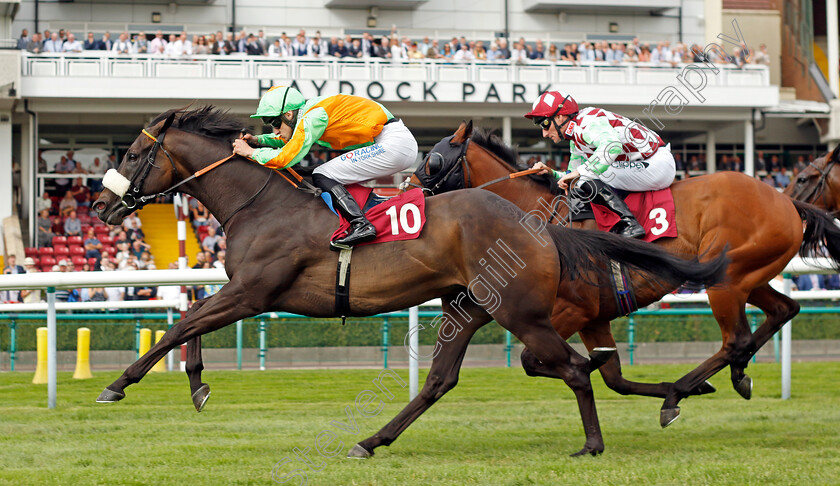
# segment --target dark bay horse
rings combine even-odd
[[[414,420],[456,384],[466,348],[474,331],[494,319],[524,342],[546,368],[561,378],[575,391],[587,440],[579,454],[602,452],[603,446],[589,375],[613,354],[613,349],[596,350],[588,360],[574,351],[553,329],[549,318],[562,281],[596,274],[607,258],[619,260],[647,273],[651,279],[671,288],[690,278],[712,285],[723,277],[727,260],[722,256],[709,263],[681,260],[651,245],[597,232],[577,232],[556,226],[535,234],[522,226],[533,219],[509,202],[487,191],[462,191],[426,201],[426,227],[417,239],[360,247],[354,250],[349,315],[364,316],[406,308],[442,296],[446,323],[441,323],[438,339],[440,351],[435,357],[421,393],[387,426],[352,449],[351,456],[369,456],[377,446],[391,444]],[[156,362],[176,346],[189,341],[187,371],[197,409],[209,393],[201,380],[200,336],[242,319],[269,311],[283,311],[318,317],[337,317],[335,287],[338,255],[327,248],[338,221],[322,200],[295,188],[273,171],[237,156],[199,177],[186,178],[230,154],[232,141],[240,134],[241,122],[212,107],[195,110],[172,110],[161,115],[131,144],[117,171],[106,175],[107,186],[93,206],[103,221],[116,225],[144,202],[186,180],[178,189],[199,199],[223,223],[228,237],[226,272],[231,280],[217,294],[199,303],[150,350],[101,393],[97,402],[114,402],[125,398],[124,388],[140,381]]]
[[[724,284],[708,290],[710,305],[721,330],[723,345],[717,353],[676,382],[653,384],[632,382],[623,378],[617,353],[600,370],[606,384],[619,393],[665,398],[660,415],[660,424],[665,427],[679,417],[679,401],[689,395],[713,392],[714,388],[705,381],[727,365],[731,367],[731,380],[736,391],[747,400],[751,397],[752,381],[744,372],[752,355],[786,322],[800,311],[798,303],[771,288],[768,282],[780,272],[797,252],[825,243],[833,261],[840,261],[840,231],[831,222],[831,217],[812,205],[792,201],[764,183],[740,173],[722,172],[674,183],[672,187],[679,237],[658,239],[655,244],[678,255],[714,258],[729,244],[731,263],[727,269],[728,279]],[[466,187],[475,187],[508,177],[511,173],[529,168],[520,164],[517,151],[482,129],[473,129],[472,122],[464,122],[453,135],[438,143],[410,180],[412,184],[432,189],[436,194]],[[609,321],[620,316],[614,297],[606,290],[597,286],[577,285],[578,298],[569,299],[569,291],[560,291],[551,322],[559,334],[566,339],[577,331],[588,349],[604,346],[615,347]],[[496,193],[546,222],[559,223],[567,221],[569,206],[549,176],[532,176],[503,181],[486,186],[486,190]],[[650,284],[644,276],[634,274],[632,280],[639,307],[651,304],[673,290]],[[526,347],[522,355],[523,367],[529,375],[554,377]],[[753,335],[750,330],[745,313],[746,302],[759,307],[766,315],[766,319]],[[803,220],[808,229],[803,240]],[[597,228],[589,219],[587,228]]]

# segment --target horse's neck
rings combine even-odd
[[[243,212],[253,206],[256,200],[264,198],[272,200],[277,206],[278,214],[292,210],[306,210],[306,203],[311,202],[312,197],[308,197],[268,169],[240,157],[235,157],[184,185],[184,192],[201,201],[220,222],[224,223],[239,211]],[[189,172],[193,173],[229,155],[217,150],[199,150],[182,156]]]
[[[505,180],[490,185],[484,188],[512,202],[525,211],[537,210],[549,217],[553,211],[555,195],[545,186],[525,176],[510,180]],[[472,160],[478,160],[474,167],[470,167],[470,187],[477,187],[483,184],[509,175],[515,172],[508,164],[481,146],[482,154]],[[564,216],[568,209],[566,205],[561,204],[559,210]]]

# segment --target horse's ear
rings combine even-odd
[[[464,132],[464,139],[470,138],[473,130],[473,121],[471,120],[467,122]]]
[[[827,157],[826,160],[829,161],[840,161],[840,144],[838,144],[834,149]]]
[[[176,113],[172,112],[166,119],[159,133],[163,133],[164,132],[170,128],[174,121],[174,120]]]

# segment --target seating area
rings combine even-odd
[[[59,261],[64,260],[71,262],[77,271],[81,271],[85,263],[94,268],[99,263],[97,258],[85,258],[84,238],[80,236],[53,236],[50,246],[45,246],[40,248],[30,247],[25,249],[26,256],[33,258],[40,271],[49,272]],[[110,230],[106,225],[98,223],[92,225],[88,222],[82,225],[82,232],[86,234],[90,228],[93,228],[97,238],[102,244],[102,252],[106,252],[110,255],[115,255],[117,251],[114,245],[114,238],[110,236]]]

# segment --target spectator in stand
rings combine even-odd
[[[374,57],[374,48],[375,48],[372,35],[368,32],[363,32],[362,37],[360,41],[362,54],[362,57]]]
[[[639,62],[639,57],[637,52],[633,49],[631,43],[626,45],[622,45],[624,54],[623,61],[624,63],[631,62]],[[673,61],[673,55],[672,57],[672,65],[679,61]]]
[[[523,64],[527,63],[528,57],[527,51],[525,50],[523,45],[518,41],[514,41],[513,48],[510,53],[510,62],[517,64]]]
[[[307,41],[304,34],[299,33],[296,37],[292,42],[292,55],[295,57],[302,57],[307,55]]]
[[[45,191],[42,195],[42,197],[37,200],[36,205],[36,209],[39,214],[44,210],[51,211],[53,202],[48,192]]]
[[[155,38],[150,42],[149,47],[149,52],[153,54],[164,54],[166,46],[168,43],[163,34],[161,30],[158,30],[155,35]]]
[[[511,55],[511,51],[509,50],[507,40],[503,38],[499,40],[498,51],[498,55],[497,59],[504,60],[510,59]]]
[[[126,232],[132,229],[137,229],[142,228],[142,222],[138,216],[136,212],[133,212],[123,220],[122,225]]]
[[[193,54],[193,48],[192,44],[188,38],[186,32],[183,30],[178,38],[174,43],[173,50],[174,56],[188,56]]]
[[[116,244],[123,242],[130,244],[132,240],[128,237],[128,235],[126,231],[119,229],[121,230],[118,230],[116,235],[114,238],[114,245],[118,245]]]
[[[118,41],[113,44],[111,51],[116,54],[128,55],[133,53],[133,49],[127,31],[120,34]]]
[[[448,43],[444,44],[442,53],[439,57],[439,59],[443,59],[449,61],[453,60],[453,55],[450,44]]]
[[[99,43],[99,50],[112,51],[114,43],[111,39],[111,33],[106,31],[103,36]]]
[[[558,61],[560,58],[560,54],[558,50],[556,45],[552,43],[553,44],[549,44],[548,52],[547,53],[546,57],[549,61],[554,62]]]
[[[328,44],[326,40],[321,37],[320,31],[316,31],[315,36],[310,39],[307,45],[307,55],[315,57],[322,57],[328,54]]]
[[[27,43],[26,50],[30,53],[36,54],[40,54],[43,50],[43,42],[42,37],[40,33],[36,32],[33,35],[31,40]]]
[[[58,53],[62,52],[63,42],[59,37],[58,33],[53,33],[51,37],[44,42],[43,52],[52,53]]]
[[[333,55],[340,58],[350,57],[350,52],[348,47],[343,39],[338,39],[336,45],[335,49],[333,51]]]
[[[137,239],[132,241],[131,248],[131,254],[139,260],[144,252],[148,252],[151,247],[140,239]]]
[[[768,168],[768,171],[773,173],[777,172],[780,168],[781,167],[781,163],[778,155],[775,154],[771,156],[770,160],[770,164]]]
[[[216,253],[217,260],[213,263],[213,267],[218,268],[224,269],[225,265],[226,251],[222,250],[221,250]]]
[[[73,172],[75,168],[75,163],[66,156],[61,156],[60,160],[55,167],[54,173],[61,174],[68,174]],[[70,184],[70,179],[61,178],[55,180],[55,185],[56,183],[58,193],[62,195],[66,192]]]
[[[126,230],[129,240],[134,241],[139,240],[143,241],[145,236],[142,230],[138,225],[140,221],[132,221],[128,223]]]
[[[193,54],[198,55],[208,55],[212,52],[206,40],[203,36],[198,36],[193,50]]]
[[[452,56],[452,60],[456,62],[472,62],[475,58],[472,52],[470,51],[468,46],[463,45],[459,45],[459,50]]]
[[[257,40],[256,36],[250,33],[247,37],[246,48],[246,55],[261,56],[265,54],[260,43]]]
[[[268,49],[268,57],[277,58],[283,57],[282,47],[280,43],[280,39],[278,37],[274,42]]]
[[[268,40],[265,36],[265,34],[263,30],[259,30],[256,39],[257,41],[260,45],[264,53],[267,52],[269,44]]]
[[[424,54],[426,59],[436,59],[441,57],[441,51],[439,47],[439,42],[435,39],[427,50],[426,50]]]
[[[577,58],[577,50],[571,46],[573,44],[565,44],[564,48],[560,51],[560,59],[563,61],[572,62],[576,62]]]
[[[353,39],[352,42],[348,48],[348,57],[359,58],[363,57],[363,51],[361,45],[361,39]]]
[[[60,38],[62,42],[64,42],[68,39],[67,38],[65,29],[60,29],[59,32],[59,38]]]
[[[638,55],[638,61],[641,62],[649,63],[651,59],[651,55],[650,48],[648,44],[646,44],[641,47],[641,51]]]
[[[37,229],[36,246],[39,247],[52,246],[52,239],[55,235],[52,231],[53,223],[49,215],[49,210],[45,209],[40,211],[37,223]]]
[[[145,32],[140,31],[133,41],[132,49],[134,53],[139,54],[147,54],[149,51],[150,44],[145,33]]]
[[[403,50],[396,35],[392,35],[389,42],[390,50],[390,58],[395,61],[400,61],[405,60],[405,56],[403,54]]]
[[[71,192],[67,191],[64,196],[64,197],[60,202],[59,211],[62,216],[68,216],[72,211],[76,211],[78,207],[78,203]]]
[[[33,289],[31,290],[20,290],[20,297],[22,303],[37,303],[41,302],[41,289]],[[25,273],[38,273],[39,271],[35,263],[34,259],[30,257],[25,257]]]
[[[84,42],[83,47],[85,51],[94,50],[99,50],[99,41],[95,39],[93,32],[88,32],[86,39]]]
[[[777,174],[775,175],[776,187],[783,188],[787,187],[790,183],[790,178],[787,172],[787,167],[782,166]]]
[[[86,239],[84,240],[85,256],[87,258],[96,258],[98,261],[101,257],[101,251],[103,247],[100,241],[97,237],[93,228],[89,228],[87,232]]]
[[[202,250],[196,253],[196,263],[191,267],[194,269],[201,269],[206,261],[206,254],[204,250]]]
[[[131,255],[129,244],[127,241],[122,241],[116,244],[117,252],[115,255],[115,259],[119,268],[124,267],[125,261],[126,263]]]
[[[81,236],[81,222],[77,216],[77,210],[71,210],[68,217],[64,220],[64,231],[67,236]]]
[[[479,41],[473,50],[473,55],[476,61],[487,61],[487,53],[482,42]]]
[[[91,163],[87,167],[87,172],[92,175],[97,176],[103,176],[107,170],[107,168],[105,164],[101,162],[99,157],[95,157]],[[88,178],[88,187],[90,187],[91,191],[97,193],[101,191],[103,187],[101,178],[96,177]]]
[[[63,44],[62,48],[62,52],[69,53],[80,53],[83,51],[84,47],[82,43],[76,39],[74,34],[71,32],[67,34],[67,41]]]
[[[384,36],[380,39],[380,43],[375,45],[374,49],[374,53],[372,57],[383,58],[391,58],[392,55],[390,47],[390,39],[386,36]]]
[[[20,37],[17,40],[16,49],[21,50],[26,50],[28,45],[30,41],[30,37],[26,28],[22,29]]]
[[[208,227],[208,231],[207,234],[202,241],[202,248],[206,251],[214,252],[215,246],[219,239],[219,237],[213,227]]]
[[[759,48],[759,52],[755,53],[752,57],[751,63],[755,64],[770,65],[770,58],[768,53],[766,44],[762,43]]]
[[[0,293],[0,303],[19,303],[21,300],[20,291],[16,290],[2,290]],[[11,274],[11,270],[9,268],[5,268],[3,274],[7,275]]]
[[[143,251],[140,255],[138,262],[138,268],[142,270],[151,269],[149,266],[154,264],[148,251]]]
[[[87,208],[90,204],[90,190],[84,183],[82,178],[80,176],[74,180],[74,185],[68,190],[67,194],[71,194],[77,203],[77,207]]]
[[[287,37],[281,41],[281,57],[287,58],[295,56],[295,50],[293,44],[293,39]]]
[[[247,42],[248,32],[243,28],[239,33],[236,39],[237,52],[246,53]]]
[[[16,255],[10,254],[7,259],[4,268],[4,273],[13,274],[22,274],[27,273],[23,266],[17,264]]]
[[[535,46],[534,50],[530,54],[529,58],[532,60],[543,60],[546,58],[546,54],[544,46],[542,40],[538,39]]]

